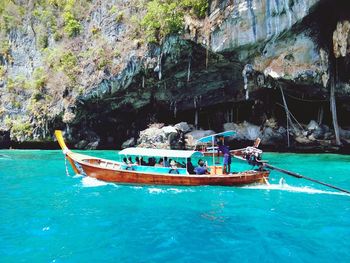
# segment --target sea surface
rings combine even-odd
[[[350,196],[307,181],[282,175],[276,172],[271,172],[270,185],[242,187],[241,188],[208,186],[192,187],[119,185],[102,182],[90,178],[74,175],[71,169],[66,172],[64,157],[60,151],[22,150],[1,150],[0,158],[0,262],[338,262],[350,262]],[[288,154],[266,153],[264,158],[273,164],[350,190],[350,156],[326,154]],[[88,154],[117,160],[116,151],[89,151]],[[239,170],[250,167],[235,160],[232,167]],[[286,182],[280,185],[282,176]]]

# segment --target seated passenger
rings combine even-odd
[[[177,161],[175,161],[177,167],[180,168],[184,168],[187,166],[183,163],[181,163]]]
[[[139,160],[139,164],[143,166],[146,166],[147,164],[143,159],[143,157],[140,157]]]
[[[163,158],[164,162],[163,160],[163,166],[166,167],[170,167],[170,165],[168,161],[167,157],[165,157]]]
[[[133,164],[137,165],[140,165],[140,160],[138,156],[135,158],[135,163]]]
[[[199,160],[198,162],[198,166],[194,169],[194,171],[197,175],[201,175],[209,173],[208,172],[208,170],[206,166],[205,165],[203,160]]]
[[[148,166],[155,166],[156,162],[156,161],[154,157],[150,157],[148,161]]]
[[[187,168],[187,172],[190,174],[196,174],[194,170],[194,167],[191,161],[191,158],[188,158],[187,161],[187,165],[186,163]]]
[[[170,167],[171,169],[169,171],[170,174],[179,174],[179,172],[177,168],[178,168],[175,161],[173,159],[170,163]]]
[[[123,158],[123,161],[126,165],[125,169],[128,170],[134,170],[134,168],[132,162],[130,161],[131,157],[130,159]]]
[[[161,158],[158,163],[155,164],[155,167],[164,167],[163,162],[163,161]]]

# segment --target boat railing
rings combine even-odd
[[[119,163],[107,161],[99,159],[84,159],[86,160],[82,160],[89,163],[90,164],[96,165],[101,167],[104,168],[114,169],[119,167],[120,165]]]

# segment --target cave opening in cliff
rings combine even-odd
[[[223,130],[223,125],[230,122],[239,123],[245,120],[251,120],[252,106],[254,102],[250,101],[243,101],[239,102],[222,103],[208,107],[204,107],[197,110],[191,110],[185,111],[178,114],[178,118],[173,121],[185,121],[192,124],[198,128],[219,131]],[[197,120],[197,126],[196,123],[196,111],[198,115]]]

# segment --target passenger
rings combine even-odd
[[[148,161],[148,166],[155,166],[156,162],[156,161],[154,157],[150,157]]]
[[[170,167],[171,169],[169,171],[170,174],[179,174],[178,168],[175,161],[173,159],[170,163]]]
[[[158,162],[158,163],[155,164],[155,167],[164,167],[163,162],[163,161],[161,158]]]
[[[206,166],[205,165],[204,161],[200,159],[198,162],[198,166],[194,169],[194,171],[197,175],[201,175],[209,173],[208,172],[208,170]]]
[[[164,162],[163,160],[163,166],[166,167],[170,167],[170,165],[168,161],[167,157],[165,157],[163,158]]]
[[[133,157],[128,157],[128,161],[132,164],[133,163],[132,158]]]
[[[143,160],[143,157],[140,157],[139,160],[140,165],[145,166],[148,164]]]
[[[137,165],[140,165],[140,160],[138,156],[135,158],[135,163],[133,164]]]
[[[181,163],[177,161],[175,161],[177,168],[185,168],[186,166],[183,162]]]
[[[186,163],[187,170],[189,174],[195,174],[194,167],[191,161],[191,158],[188,158],[187,161],[187,165]]]
[[[123,158],[123,162],[126,164],[126,168],[124,169],[129,170],[134,170],[134,169],[133,165],[131,161],[131,157],[130,156],[127,160],[127,158]]]
[[[223,144],[223,143],[220,139],[218,142],[217,140],[218,150],[218,155],[220,151],[221,152],[224,154],[223,169],[223,174],[229,174],[231,169],[230,170],[231,160],[231,154],[229,148]]]

